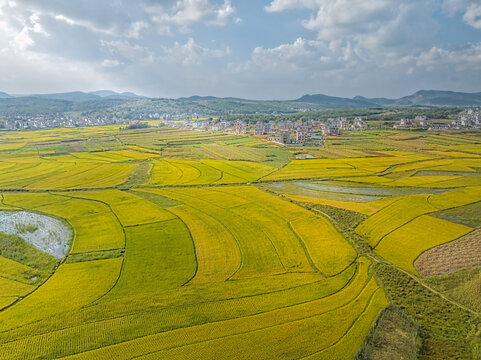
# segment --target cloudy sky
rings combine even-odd
[[[0,91],[12,93],[37,93],[108,89],[134,92],[150,96],[169,97],[189,96],[194,94],[267,99],[292,99],[307,93],[322,93],[339,96],[399,97],[423,89],[438,89],[474,92],[481,92],[481,0],[80,0],[0,0]]]

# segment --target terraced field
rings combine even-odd
[[[37,248],[27,246],[20,238],[0,233],[0,359],[354,359],[370,333],[378,328],[377,317],[390,303],[421,327],[419,359],[470,358],[479,353],[479,313],[465,297],[452,298],[430,286],[424,276],[481,265],[478,258],[469,260],[467,255],[479,246],[480,156],[472,148],[456,146],[458,137],[449,138],[450,149],[445,137],[427,137],[414,153],[406,150],[400,133],[365,138],[367,149],[361,149],[357,139],[344,149],[329,145],[312,153],[330,157],[291,161],[293,153],[263,140],[218,133],[169,129],[128,131],[109,128],[0,133],[0,211],[28,211],[59,219],[74,230],[67,257],[53,261]],[[429,301],[439,304],[439,318],[431,319]],[[451,315],[469,324],[461,328]],[[441,257],[455,265],[443,268]]]

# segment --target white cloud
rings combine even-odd
[[[452,50],[451,51],[436,47],[431,48],[430,50],[421,54],[418,58],[417,65],[425,68],[430,71],[441,69],[449,70],[453,69],[456,71],[464,71],[481,70],[481,43],[477,43],[460,49]]]
[[[318,7],[322,4],[322,0],[273,0],[269,5],[264,8],[269,12],[279,12],[291,9],[302,8],[314,9]]]
[[[467,7],[466,11],[463,17],[464,21],[469,25],[477,29],[481,29],[481,4],[475,4],[473,3]]]
[[[233,73],[251,73],[283,77],[290,76],[302,79],[308,78],[323,77],[330,73],[337,73],[340,71],[348,72],[362,65],[363,62],[356,53],[349,42],[335,41],[308,40],[303,38],[298,38],[293,43],[287,44],[283,44],[273,48],[267,48],[259,47],[255,48],[249,60],[243,63],[234,63],[230,64],[230,68]]]
[[[477,29],[481,29],[481,4],[479,1],[467,0],[444,0],[442,4],[442,8],[448,15],[453,16],[459,13],[463,13],[463,19],[466,24],[472,27]]]
[[[0,71],[0,84],[4,90],[13,93],[36,93],[72,91],[72,84],[74,84],[75,90],[94,90],[98,88],[108,87],[115,88],[115,84],[113,80],[109,78],[106,73],[97,71],[94,66],[88,66],[84,63],[53,57],[49,55],[43,55],[26,51],[20,56],[15,52],[11,50],[6,50],[1,52],[0,61],[0,68],[5,69],[12,69],[12,64],[15,64],[15,68],[10,71]]]
[[[230,51],[229,47],[224,50],[204,48],[196,44],[192,38],[189,38],[185,44],[179,44],[177,41],[172,48],[164,47],[164,54],[162,57],[163,61],[181,63],[184,65],[197,65],[202,64],[205,59],[212,58],[217,58],[224,57],[230,55]]]
[[[26,49],[34,44],[34,40],[32,38],[32,34],[41,34],[45,36],[49,36],[49,34],[44,30],[42,26],[39,22],[39,18],[38,14],[32,14],[24,23],[22,28],[13,38],[11,42],[11,46],[18,51],[22,51]]]
[[[241,20],[235,16],[236,10],[232,5],[230,0],[225,0],[223,4],[219,5],[213,5],[207,0],[178,0],[174,6],[167,10],[162,6],[146,6],[152,15],[152,21],[163,26],[167,25],[186,26],[199,23],[199,24],[219,26],[224,26],[231,22],[237,22]]]
[[[349,40],[357,47],[372,50],[382,48],[390,48],[403,46],[412,48],[429,43],[436,27],[431,15],[435,4],[433,0],[407,0],[403,1],[393,0],[273,0],[265,9],[270,12],[276,12],[298,8],[311,9],[311,16],[303,21],[304,27],[316,33],[319,40],[329,41],[342,39]]]

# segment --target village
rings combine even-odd
[[[208,121],[202,120],[178,122],[167,122],[168,126],[180,127],[185,128],[203,131],[211,130],[216,131],[221,131],[238,135],[250,134],[260,136],[266,136],[268,140],[277,143],[287,146],[298,146],[311,145],[318,146],[322,145],[322,139],[327,136],[339,136],[341,131],[358,131],[367,129],[367,122],[361,117],[357,117],[350,121],[346,118],[342,117],[337,119],[331,118],[326,122],[312,119],[305,121],[292,121],[288,120],[284,121],[275,121],[265,122],[259,121],[252,125],[240,119],[233,121],[223,121],[212,123]]]
[[[180,121],[163,121],[158,125],[205,131],[219,131],[239,135],[249,134],[259,136],[264,136],[270,141],[287,146],[321,146],[325,137],[340,136],[341,132],[352,131],[363,131],[368,129],[368,124],[365,118],[358,116],[350,119],[345,117],[329,118],[325,121],[310,119],[306,121],[299,120],[295,121],[285,120],[264,122],[259,120],[254,124],[238,119],[231,121],[216,121],[212,118],[208,120],[196,119]],[[441,122],[431,122],[427,116],[421,115],[417,116],[413,119],[403,118],[392,128],[403,130],[425,130],[430,131],[468,129],[481,129],[481,109],[467,109],[451,119],[451,123]]]
[[[361,131],[369,129],[367,119],[359,116],[350,118],[345,117],[329,118],[325,120],[314,119],[302,120],[256,121],[256,123],[248,122],[240,118],[233,120],[221,120],[214,118],[201,118],[196,114],[179,119],[175,118],[163,117],[157,120],[159,114],[151,114],[143,116],[138,120],[121,119],[114,115],[110,116],[87,116],[51,115],[40,114],[32,116],[17,116],[0,123],[0,128],[9,130],[53,128],[65,128],[91,126],[101,126],[117,124],[130,126],[135,129],[141,124],[148,126],[165,126],[205,131],[220,131],[238,135],[249,134],[259,136],[264,136],[270,141],[287,146],[303,146],[307,145],[316,146],[322,145],[323,138],[330,136],[340,136],[341,132],[352,131]],[[402,118],[393,128],[399,130],[426,130],[431,131],[448,130],[481,129],[481,109],[477,108],[464,109],[457,115],[453,116],[447,121],[440,121],[430,120],[427,116],[419,115],[412,118]]]
[[[481,109],[466,109],[452,119],[451,123],[431,123],[429,119],[425,116],[417,116],[413,119],[405,118],[401,119],[399,123],[393,126],[396,129],[421,129],[437,131],[440,130],[449,130],[454,129],[458,130],[463,129],[481,129]]]
[[[18,116],[12,119],[7,120],[1,124],[0,128],[11,130],[30,129],[58,128],[86,127],[91,126],[100,126],[116,124],[123,124],[128,123],[115,117],[110,118],[104,117],[72,117],[64,115],[36,115],[34,116]]]

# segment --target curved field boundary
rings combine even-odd
[[[197,274],[192,282],[192,284],[216,281],[224,281],[230,278],[241,267],[242,261],[242,254],[237,243],[230,232],[219,221],[205,213],[187,205],[182,205],[168,209],[185,222],[191,233],[195,243],[198,266]]]
[[[35,288],[34,286],[23,283],[18,281],[5,278],[0,276],[0,294],[4,297],[22,297],[32,292]]]
[[[321,360],[348,359],[354,358],[367,335],[373,323],[376,319],[381,311],[389,304],[383,289],[379,289],[375,291],[366,307],[342,338],[341,338],[333,345],[319,352],[303,358],[301,360],[312,360],[317,359]]]
[[[42,276],[46,276],[46,274],[40,271],[28,266],[13,260],[0,256],[0,267],[1,271],[0,276],[8,279],[17,281],[23,283],[27,285],[31,285],[35,282],[30,279],[37,277],[38,279]],[[0,296],[4,296],[0,291]]]
[[[337,314],[341,312],[358,302],[362,293],[367,293],[378,286],[367,276],[367,267],[363,266],[362,271],[358,272],[355,279],[340,291],[329,296],[295,305],[272,310],[258,314],[178,329],[148,336],[96,350],[68,357],[68,359],[102,359],[108,356],[112,356],[117,359],[124,359],[133,358],[147,354],[162,354],[158,352],[169,350],[178,351],[185,347],[214,343],[216,345],[223,340],[232,341],[245,336],[256,338],[261,334],[264,338],[275,331],[277,335],[283,336],[283,329],[291,325],[314,320],[319,324],[317,318],[321,317],[330,320],[319,327],[310,327],[310,331],[326,330],[330,331],[329,322],[337,318]],[[302,332],[292,334],[295,336],[301,336]],[[345,318],[350,317],[350,313],[346,313]],[[259,342],[255,347],[263,346]],[[249,351],[244,355],[250,357]],[[309,346],[317,346],[315,342]],[[173,354],[171,358],[179,358]],[[205,358],[215,358],[210,355]],[[194,351],[193,355],[198,353]]]
[[[308,258],[313,260],[319,270],[328,276],[332,276],[341,272],[349,266],[356,258],[357,254],[354,249],[332,224],[329,220],[318,215],[312,215],[314,216],[297,219],[289,223],[294,233],[298,235],[307,250]]]
[[[451,242],[434,247],[422,253],[414,262],[414,266],[418,273],[424,276],[431,276],[444,274],[459,270],[466,268],[477,267],[481,266],[481,229],[479,229]]]
[[[126,296],[154,293],[162,289],[163,291],[181,286],[191,279],[195,272],[196,263],[193,245],[188,229],[180,219],[176,218],[159,223],[126,228],[126,246],[124,258],[124,265],[119,280],[112,290],[100,300],[107,303],[110,299]],[[151,254],[156,254],[155,258]]]
[[[223,208],[218,205],[223,203],[222,197],[218,195],[219,203],[214,203],[211,197],[207,202],[202,195],[209,194],[209,191],[201,189],[189,189],[189,191],[173,189],[167,190],[158,190],[159,194],[173,199],[179,201],[206,213],[210,216],[215,218],[226,227],[238,242],[243,256],[242,266],[235,277],[242,276],[260,276],[270,274],[277,274],[285,272],[281,264],[276,260],[277,256],[269,240],[259,236],[259,230],[248,221],[232,212],[228,209]]]
[[[431,213],[477,202],[481,200],[481,187],[469,187],[461,189],[457,189],[444,193],[428,195],[411,195],[404,197],[380,210],[359,225],[356,229],[357,233],[367,239],[370,245],[374,248],[380,243],[382,239],[408,223],[415,220],[417,217]]]
[[[365,308],[377,286],[374,282],[370,282],[355,298],[349,298],[331,307],[314,303],[309,305],[316,306],[317,312],[307,311],[301,308],[294,308],[280,312],[275,311],[271,314],[265,314],[262,319],[257,320],[257,326],[251,329],[246,319],[242,319],[243,324],[234,327],[238,333],[230,334],[224,334],[220,337],[200,340],[183,345],[173,347],[146,355],[133,358],[144,359],[167,359],[178,358],[187,359],[208,358],[220,358],[224,356],[231,358],[237,358],[242,355],[248,358],[263,359],[275,359],[285,356],[286,352],[297,358],[315,349],[328,347],[346,332],[351,327],[352,323]],[[301,316],[292,314],[291,313],[303,311]],[[196,338],[192,336],[191,341]],[[259,323],[263,325],[259,327]]]
[[[182,292],[191,293],[189,305],[167,307],[163,304],[159,304],[147,312],[144,305],[151,304],[151,297],[146,297],[138,305],[138,311],[131,312],[129,316],[119,316],[99,321],[93,320],[115,310],[123,312],[129,308],[131,299],[120,300],[100,307],[97,311],[99,316],[92,315],[87,317],[91,322],[81,322],[76,327],[64,327],[61,315],[48,321],[58,323],[60,330],[45,332],[49,327],[38,325],[43,330],[44,334],[32,336],[31,327],[25,327],[25,331],[20,332],[14,331],[10,334],[0,335],[3,343],[0,347],[0,358],[5,359],[27,358],[41,355],[49,359],[104,347],[109,344],[121,343],[155,333],[201,325],[206,322],[215,324],[230,319],[242,318],[248,316],[309,303],[321,299],[329,299],[333,293],[339,293],[352,284],[366,284],[368,263],[364,258],[360,263],[359,271],[354,267],[340,276],[307,284],[294,286],[289,287],[255,295],[220,299],[207,288],[208,293],[213,299],[207,302],[199,302],[199,293],[190,287],[183,287]],[[184,303],[186,297],[172,298],[173,293],[166,293],[166,300]],[[259,286],[259,280],[248,280],[253,289]],[[216,288],[218,292],[223,289],[225,285],[219,284]],[[83,312],[95,311],[95,308],[87,308]],[[239,285],[232,284],[230,289],[235,290]],[[72,320],[68,312],[63,317]],[[81,339],[77,335],[81,333],[83,335]],[[340,300],[333,301],[338,305]],[[265,288],[261,281],[261,289]],[[62,344],[61,348],[55,344]],[[340,298],[345,297],[340,293]]]
[[[116,249],[125,247],[125,235],[121,224],[117,216],[111,210],[108,204],[94,200],[71,196],[68,194],[53,195],[67,200],[62,202],[36,207],[37,210],[63,218],[71,225],[74,232],[74,238],[70,253],[81,253]]]
[[[1,313],[0,318],[0,331],[12,329],[21,325],[37,321],[64,311],[71,311],[89,303],[108,291],[117,278],[120,271],[122,260],[119,258],[61,265],[52,277],[34,292],[24,299]],[[73,292],[77,296],[70,296]]]
[[[174,219],[176,215],[174,215],[152,203],[152,202],[131,193],[118,190],[109,190],[107,191],[96,191],[80,192],[75,194],[75,198],[82,198],[88,200],[96,200],[108,204],[113,213],[117,216],[123,226],[128,227],[136,225],[140,225],[151,224]]]
[[[397,229],[382,239],[376,248],[377,253],[390,262],[406,270],[416,274],[416,271],[413,264],[416,258],[426,250],[448,242],[458,238],[474,230],[466,226],[453,223],[426,215],[415,219],[403,226]]]

